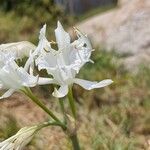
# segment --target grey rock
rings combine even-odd
[[[131,69],[135,68],[140,65],[139,64],[143,63],[145,64],[149,64],[150,60],[150,0],[120,0],[118,4],[118,7],[114,9],[99,15],[97,15],[82,22],[77,25],[78,28],[82,31],[88,34],[92,41],[95,46],[98,46],[103,47],[108,50],[114,50],[118,53],[123,54],[121,55],[128,54],[128,55],[129,56],[124,59],[124,63],[127,67]]]

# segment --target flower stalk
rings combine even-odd
[[[76,121],[76,116],[77,118],[76,113],[76,108],[73,96],[72,90],[72,86],[69,87],[68,98],[70,107],[74,118]]]
[[[39,130],[46,127],[51,126],[60,126],[61,128],[62,125],[63,124],[55,121],[54,122],[48,121],[49,122],[45,122],[39,125],[37,126],[39,126]]]
[[[29,88],[25,87],[24,90],[22,90],[25,95],[26,95],[35,103],[41,108],[52,118],[58,123],[59,123],[59,124],[64,130],[66,127],[57,117],[57,116],[44,105],[32,92]]]
[[[64,104],[64,98],[59,98],[61,99],[58,99],[61,111],[62,111],[64,119],[64,124],[68,123],[67,122],[67,119],[66,112]]]
[[[73,97],[72,86],[69,86],[68,97],[70,107],[75,121],[75,125],[74,128],[76,129],[73,129],[73,133],[70,133],[69,137],[72,143],[73,149],[76,150],[80,150],[79,139],[78,141],[76,126],[76,121],[77,117],[76,110],[75,102]]]
[[[77,134],[70,136],[70,139],[72,143],[72,145],[74,149],[75,150],[80,150],[79,140],[78,139]]]

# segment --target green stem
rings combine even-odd
[[[41,108],[48,114],[57,122],[60,124],[61,124],[62,127],[65,128],[67,127],[53,114],[54,113],[50,111],[39,99],[35,96],[34,95],[30,89],[25,87],[24,90],[22,90],[25,95],[26,95],[35,103]]]
[[[71,136],[70,137],[72,144],[74,150],[80,150],[80,147],[77,135],[76,134]]]
[[[69,102],[72,113],[75,120],[76,120],[77,114],[76,116],[76,111],[75,102],[73,96],[72,90],[72,86],[69,87],[68,98]],[[80,150],[80,147],[77,135],[76,131],[74,134],[72,134],[69,136],[71,140],[72,144],[74,150]]]
[[[74,119],[76,119],[76,109],[73,97],[72,88],[72,86],[69,87],[68,98],[70,106]]]
[[[64,99],[62,98],[60,99],[58,99],[60,106],[62,112],[64,117],[64,123],[66,124],[67,121],[66,120],[67,117],[66,116],[65,108],[64,103]]]
[[[53,122],[47,121],[49,122],[45,122],[39,125],[39,129],[52,125],[50,126],[61,126],[63,125],[58,122]]]
[[[64,101],[61,97],[61,99],[58,99],[60,106],[62,112],[64,113],[65,112],[64,105]]]

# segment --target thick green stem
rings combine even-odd
[[[76,109],[73,97],[72,88],[72,86],[69,87],[68,98],[70,106],[74,119],[76,119]]]
[[[80,147],[77,135],[76,134],[71,136],[70,137],[72,144],[74,150],[80,150]]]
[[[68,97],[69,103],[73,116],[76,122],[76,116],[77,118],[76,111],[75,102],[73,96],[72,90],[72,86],[69,87]],[[77,134],[76,130],[74,133],[69,136],[70,140],[71,140],[72,144],[74,150],[80,150],[80,147],[77,135]],[[76,126],[75,127],[76,129]]]
[[[34,95],[30,89],[28,88],[23,88],[26,90],[22,90],[25,94],[26,95],[35,103],[41,108],[48,114],[57,122],[60,124],[61,124],[62,127],[65,128],[67,127],[53,114],[54,113],[50,111],[39,99],[35,96]]]
[[[47,121],[49,122],[45,122],[37,126],[39,126],[39,129],[49,126],[60,126],[61,127],[63,125],[58,122],[53,122]]]
[[[58,100],[60,105],[61,110],[63,114],[64,120],[65,125],[67,121],[66,120],[67,116],[66,118],[66,113],[64,103],[64,99],[62,98]]]

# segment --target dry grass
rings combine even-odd
[[[94,64],[87,64],[80,72],[79,76],[86,79],[95,80],[100,80],[106,78],[110,78],[114,80],[113,84],[103,89],[99,89],[90,91],[86,91],[78,86],[74,86],[74,96],[76,100],[77,104],[79,119],[78,125],[79,129],[79,137],[81,141],[82,150],[147,150],[150,145],[148,143],[150,139],[150,77],[150,69],[142,66],[138,74],[132,74],[125,70],[123,66],[119,62],[120,57],[113,53],[102,52],[95,52],[93,56]],[[3,139],[8,137],[15,133],[19,128],[28,125],[33,125],[39,122],[49,119],[47,115],[44,114],[42,110],[21,94],[16,94],[7,100],[0,101],[0,138]],[[33,140],[25,150],[41,150],[45,149],[50,150],[70,150],[71,146],[70,143],[64,133],[57,127],[50,127],[42,130]],[[46,103],[49,108],[53,109],[56,113],[60,112],[58,101],[53,98],[46,92],[42,91],[49,87],[35,88],[34,91]],[[67,98],[65,104],[67,109]]]

